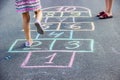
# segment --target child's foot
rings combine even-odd
[[[38,20],[37,22],[36,20],[35,25],[37,29],[37,32],[41,34],[44,34],[44,30],[40,22]]]
[[[25,47],[31,47],[33,43],[33,41],[28,42],[30,41],[26,41],[25,43]]]
[[[99,15],[99,19],[106,19],[114,17],[111,15],[113,14],[106,13],[102,14],[100,17]]]

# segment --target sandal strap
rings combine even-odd
[[[108,16],[109,15],[105,13],[101,15],[100,18],[107,18]]]
[[[96,16],[98,17],[104,14],[106,12],[103,11],[99,12],[100,13]]]
[[[105,13],[103,10],[102,12],[98,13],[101,15]]]

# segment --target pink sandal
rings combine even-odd
[[[99,19],[106,19],[114,17],[112,15],[108,16],[109,15],[105,13],[103,14],[100,16],[99,15]]]

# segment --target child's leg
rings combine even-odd
[[[109,15],[112,15],[112,8],[113,0],[106,0],[106,8],[105,12]]]
[[[37,28],[37,32],[41,34],[44,34],[44,30],[41,24],[42,16],[42,11],[41,10],[37,10],[36,12],[35,10],[35,16],[36,18],[35,25]]]
[[[37,20],[41,22],[42,18],[42,11],[41,10],[37,10],[36,12],[35,10],[35,14],[36,20]]]
[[[105,0],[105,9],[97,14],[97,17],[99,17],[105,13],[105,11],[106,13],[109,7],[109,5],[108,0]]]
[[[107,12],[109,7],[109,0],[105,0],[105,12]]]
[[[31,44],[33,43],[31,36],[30,27],[30,17],[29,12],[24,12],[26,13],[22,13],[23,21],[23,27],[25,35],[26,40]]]
[[[107,13],[111,15],[112,15],[112,8],[113,0],[108,0],[108,4],[109,2]]]
[[[112,15],[112,6],[113,0],[105,0],[105,2],[106,8],[104,12],[101,12],[101,15],[99,12],[99,15],[96,15],[101,19],[105,19],[114,17]]]

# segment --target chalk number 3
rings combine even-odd
[[[80,47],[80,42],[78,41],[71,41],[67,42],[67,43],[65,48],[68,49],[75,49],[79,47]]]

